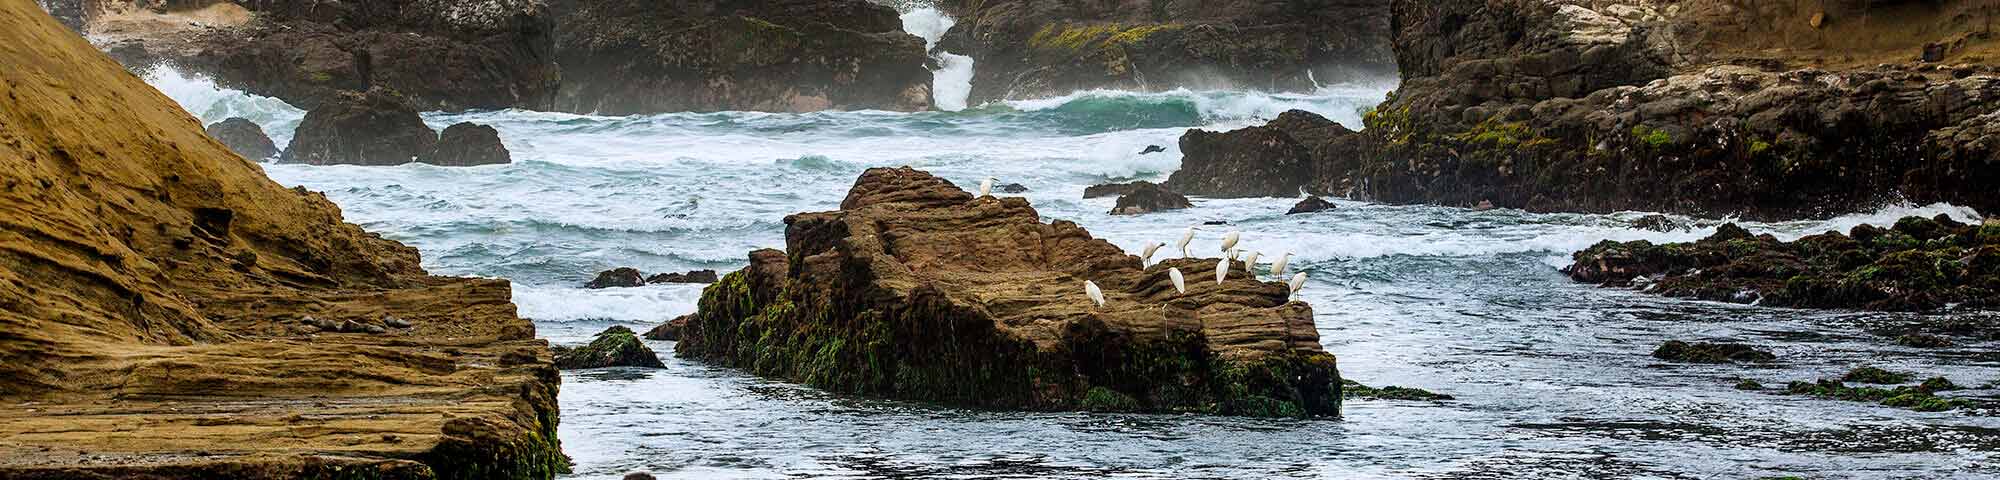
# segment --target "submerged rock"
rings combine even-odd
[[[1652,357],[1677,362],[1706,363],[1757,362],[1767,362],[1776,360],[1776,356],[1770,352],[1746,344],[1726,343],[1692,343],[1676,340],[1672,340],[1664,343],[1652,353]]]
[[[1192,208],[1192,204],[1186,197],[1149,182],[1133,182],[1130,189],[1118,198],[1114,207],[1109,213],[1113,215],[1134,215],[1169,210]]]
[[[1027,187],[1018,183],[1011,183],[997,186],[996,190],[1000,192],[1013,194],[1026,193],[1031,190]]]
[[[864,172],[837,211],[787,216],[787,251],[761,250],[750,253],[750,265],[707,289],[676,347],[677,356],[722,364],[839,392],[997,408],[1041,410],[1101,409],[1150,412],[1184,411],[1257,416],[1337,416],[1342,389],[1334,357],[1322,350],[1309,305],[1289,300],[1286,286],[1237,273],[1225,282],[1191,281],[1186,294],[1176,293],[1165,272],[1170,267],[1202,272],[1217,260],[1176,259],[1143,269],[1138,259],[1069,222],[1041,223],[1039,214],[1023,198],[977,198],[932,175],[917,170],[876,168]],[[1109,303],[1096,307],[1084,294],[1085,279],[1100,285]]]
[[[716,283],[719,278],[717,271],[704,269],[681,273],[663,273],[650,276],[645,279],[645,283],[649,284],[666,283],[700,283],[705,284]]]
[[[263,160],[277,155],[279,151],[273,142],[255,122],[239,117],[232,117],[206,127],[206,133],[240,156],[253,161]]]
[[[1917,348],[1940,348],[1953,346],[1954,344],[1950,339],[1942,336],[1922,333],[1911,333],[1898,336],[1894,342],[1899,345]]]
[[[1872,384],[1885,384],[1889,385],[1905,383],[1909,381],[1910,375],[1906,373],[1893,372],[1876,367],[1868,366],[1862,366],[1849,371],[1840,379],[1845,382],[1850,382]]]
[[[1663,232],[1669,232],[1687,230],[1691,229],[1692,225],[1674,219],[1665,215],[1651,214],[1639,218],[1633,221],[1633,227],[1639,229]]]
[[[424,124],[416,109],[400,94],[382,89],[372,89],[366,92],[341,92],[307,113],[281,158],[284,163],[300,163],[316,165],[347,164],[381,166],[399,165],[415,161],[417,156],[429,152],[438,142],[437,133]]]
[[[1769,235],[1753,235],[1731,223],[1719,227],[1716,234],[1696,242],[1656,245],[1646,241],[1621,242],[1605,241],[1573,255],[1574,263],[1563,270],[1574,280],[1610,286],[1643,286],[1647,292],[1670,296],[1791,307],[1911,311],[1937,310],[1949,305],[1962,310],[2000,309],[2000,225],[1964,225],[1941,216],[1935,219],[1905,217],[1891,230],[1860,224],[1845,234],[1827,232],[1784,243]]]
[[[1393,386],[1388,386],[1377,388],[1368,386],[1349,380],[1343,380],[1343,398],[1352,398],[1378,400],[1444,401],[1456,399],[1450,395],[1437,393],[1417,388]]]
[[[1333,203],[1317,196],[1309,196],[1296,204],[1285,214],[1289,215],[1311,213],[1330,210],[1337,208]]]
[[[434,147],[417,158],[419,162],[442,166],[473,166],[511,163],[511,155],[502,143],[497,130],[490,126],[461,122],[448,127],[443,131]]]
[[[1925,412],[1937,412],[1986,405],[1991,402],[1962,398],[1951,398],[1936,396],[1937,392],[1956,390],[1962,388],[1942,377],[1934,377],[1914,386],[1907,385],[1887,388],[1865,386],[1861,387],[1850,387],[1838,380],[1822,379],[1813,382],[1795,381],[1788,384],[1785,393],[1796,395],[1807,395],[1840,400],[1877,403],[1886,406]],[[1894,383],[1902,383],[1908,380],[1903,379]]]
[[[596,277],[584,286],[588,289],[595,289],[642,286],[647,283],[639,271],[629,267],[621,267],[599,272]]]
[[[588,345],[572,348],[563,348],[555,351],[555,365],[563,370],[598,368],[621,366],[660,368],[665,367],[653,350],[646,346],[631,329],[621,326],[613,326],[595,336]]]

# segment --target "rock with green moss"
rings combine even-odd
[[[1860,383],[1890,385],[1905,383],[1909,381],[1910,374],[1890,371],[1872,366],[1862,366],[1849,371],[1842,377],[1841,381]]]
[[[652,349],[644,344],[633,330],[622,326],[613,326],[595,336],[589,344],[581,347],[569,348],[556,347],[555,362],[560,369],[582,369],[621,366],[664,368],[663,364]]]
[[[1344,380],[1342,390],[1344,398],[1380,400],[1441,401],[1454,400],[1455,397],[1418,388],[1394,386],[1376,387],[1371,387],[1349,380]]]
[[[1830,231],[1786,242],[1769,235],[1754,235],[1730,223],[1719,227],[1714,235],[1696,242],[1665,244],[1605,241],[1573,255],[1574,263],[1563,270],[1573,279],[1607,286],[1632,287],[1660,295],[1784,307],[1841,308],[1894,311],[1928,311],[1951,307],[1958,310],[2000,310],[2000,237],[1983,237],[1978,233],[1989,226],[1965,224],[1939,214],[1936,218],[1906,217],[1889,229],[1860,224],[1845,234]],[[1924,343],[1926,339],[1912,338],[1911,342]]]
[[[680,335],[675,354],[839,392],[987,408],[1143,412],[1195,412],[1234,415],[1309,417],[1338,415],[1342,388],[1334,357],[1322,349],[1309,304],[1290,300],[1287,287],[1236,271],[1223,282],[1188,282],[1185,294],[1176,290],[1166,271],[1211,272],[1218,259],[1173,259],[1147,268],[1135,257],[1066,220],[1046,224],[1024,198],[974,197],[946,181],[917,170],[877,168],[864,172],[837,211],[795,214],[786,218],[786,250],[751,251],[749,266],[708,287]],[[1107,303],[1098,306],[1085,294],[1084,281],[1099,284]]]
[[[1652,353],[1653,357],[1669,361],[1699,363],[1767,362],[1776,360],[1776,356],[1769,352],[1746,344],[1697,342],[1693,343],[1676,340],[1672,340],[1664,343]]]

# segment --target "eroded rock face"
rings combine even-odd
[[[424,110],[548,108],[561,78],[552,55],[554,21],[544,0],[382,0],[337,2],[305,0],[154,2],[126,0],[54,0],[87,4],[90,12],[84,30],[122,62],[136,69],[164,63],[214,77],[220,84],[278,98],[308,111],[346,91],[386,88],[401,92]]]
[[[473,166],[511,163],[511,154],[502,143],[497,130],[490,126],[462,122],[448,127],[439,135],[439,139],[432,149],[418,156],[417,160],[424,163],[443,166]]]
[[[1175,259],[1144,269],[1139,260],[1065,220],[1046,225],[1023,198],[974,197],[947,182],[917,170],[876,168],[862,174],[838,211],[796,214],[787,218],[787,251],[761,250],[750,253],[750,266],[709,287],[677,343],[677,356],[734,366],[835,391],[986,407],[1044,410],[1095,409],[1286,416],[1337,415],[1341,387],[1333,356],[1321,349],[1308,304],[1289,301],[1283,283],[1258,281],[1238,271],[1225,282],[1192,281],[1186,294],[1176,293],[1165,270],[1211,271],[1217,260]],[[1083,292],[1085,279],[1100,285],[1109,303],[1095,307]]]
[[[1949,304],[1961,309],[1994,309],[2000,294],[2000,224],[1966,225],[1942,216],[1934,219],[1905,217],[1892,230],[1861,224],[1846,234],[1827,232],[1784,243],[1769,235],[1754,236],[1733,224],[1722,225],[1716,234],[1693,243],[1655,245],[1645,241],[1621,242],[1606,241],[1573,255],[1576,262],[1563,270],[1575,280],[1611,286],[1630,286],[1661,295],[1774,306],[1909,311],[1936,310]]]
[[[977,58],[971,93],[973,103],[1010,98],[1043,98],[1098,88],[1142,91],[1180,88],[1236,88],[1275,91],[1310,91],[1315,85],[1393,76],[1395,68],[1389,49],[1388,0],[1155,2],[1150,4],[1102,0],[1002,0],[994,1],[946,0],[937,5],[959,21],[940,44],[943,49]]]
[[[421,267],[416,250],[344,222],[339,209],[322,194],[278,185],[253,164],[206,136],[197,120],[28,2],[0,2],[0,126],[0,237],[7,238],[0,271],[0,405],[0,478],[350,478],[362,471],[371,478],[551,478],[566,467],[556,437],[558,374],[532,323],[517,317],[506,280],[430,276]],[[310,331],[298,321],[304,317],[349,320],[403,319],[408,325],[385,332]]]
[[[662,112],[735,110],[801,112],[834,109],[928,110],[931,74],[924,66],[927,58],[923,40],[903,32],[895,10],[863,0],[782,0],[744,3],[709,0],[662,2],[639,0],[555,0],[550,3],[559,18],[554,52],[566,76],[555,108],[567,111],[613,115]]]
[[[1164,184],[1168,189],[1191,195],[1222,198],[1261,197],[1293,197],[1306,190],[1325,167],[1320,164],[1347,159],[1353,156],[1354,132],[1317,114],[1295,110],[1284,113],[1266,125],[1216,133],[1193,128],[1181,137],[1182,164]]]
[[[272,141],[263,131],[260,126],[250,120],[234,116],[206,127],[206,133],[240,156],[254,161],[269,158],[277,155],[279,151]]]
[[[652,349],[643,343],[633,330],[622,326],[613,326],[595,336],[589,345],[572,348],[556,347],[554,360],[558,368],[568,370],[627,366],[631,367],[664,368],[663,364]]]
[[[281,158],[282,162],[318,165],[345,164],[385,166],[410,163],[422,154],[427,154],[438,142],[438,134],[425,125],[412,105],[398,93],[381,89],[372,89],[364,93],[343,92],[306,114]]]
[[[1113,208],[1109,213],[1113,215],[1136,215],[1161,211],[1191,208],[1192,204],[1186,197],[1150,182],[1139,181],[1130,184],[1130,188],[1117,199]]]

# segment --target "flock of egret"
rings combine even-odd
[[[1245,253],[1236,248],[1241,239],[1241,232],[1230,231],[1223,238],[1220,250],[1225,254],[1217,263],[1215,269],[1216,284],[1221,285],[1226,279],[1233,264],[1240,261],[1245,271],[1256,277],[1256,265],[1262,253],[1253,251]],[[1270,272],[1273,277],[1283,280],[1292,252],[1285,252],[1271,264]],[[1086,294],[1095,305],[1104,306],[1106,300],[1100,287],[1092,281],[1086,280],[1084,284]],[[1190,226],[1176,244],[1182,253],[1182,258],[1193,257],[1188,249],[1197,231],[1197,227]],[[1150,266],[1157,251],[1166,244],[1162,242],[1151,242],[1143,248],[1140,255],[1142,266]],[[1177,292],[1183,294],[1187,292],[1184,274],[1175,266],[1167,272]],[[1292,276],[1287,284],[1290,293],[1295,293],[1302,289],[1307,276],[1303,271]]]

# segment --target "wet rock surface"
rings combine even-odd
[[[682,332],[692,316],[690,315],[685,315],[673,319],[648,330],[642,337],[651,340],[663,340],[670,341],[679,340]]]
[[[209,138],[196,119],[27,1],[0,4],[0,122],[0,184],[0,235],[10,238],[0,260],[0,347],[0,459],[0,478],[351,478],[360,471],[374,478],[550,478],[567,467],[556,438],[558,374],[532,323],[516,316],[507,281],[433,276],[422,270],[416,250],[344,222],[339,209],[322,194],[279,186],[257,166]],[[389,315],[414,324],[389,334],[300,332],[300,317],[359,322]]]
[[[1191,208],[1192,204],[1186,197],[1150,182],[1134,182],[1126,192],[1120,195],[1110,213],[1114,215],[1135,215],[1170,210]]]
[[[648,276],[645,280],[646,284],[669,283],[688,283],[711,284],[720,280],[717,272],[713,270],[696,270],[683,273],[664,273]]]
[[[1646,241],[1623,242],[1605,241],[1573,255],[1574,263],[1563,270],[1574,280],[1610,286],[1631,286],[1662,295],[1775,306],[1903,311],[1931,311],[1950,305],[1963,310],[1991,310],[2000,306],[2000,223],[1964,224],[1942,216],[1936,218],[1904,217],[1890,230],[1869,225],[1855,226],[1849,233],[1827,232],[1784,243],[1769,235],[1755,236],[1731,223],[1718,228],[1717,233],[1697,242],[1656,245]]]
[[[255,122],[239,117],[232,117],[208,126],[205,130],[208,135],[214,138],[230,150],[247,159],[254,161],[266,159],[277,155],[279,151],[273,142]]]
[[[366,92],[342,92],[307,113],[281,158],[281,162],[317,165],[346,164],[380,166],[399,165],[415,161],[419,155],[428,154],[438,143],[438,134],[424,124],[414,106],[404,97],[396,92],[380,89],[372,89]]]
[[[1086,188],[1083,194],[1083,198],[1087,199],[1111,196],[1120,196],[1128,194],[1138,188],[1143,184],[1151,185],[1151,182],[1137,181],[1135,182],[1093,185]]]
[[[621,267],[600,272],[589,282],[584,287],[590,289],[595,289],[643,286],[647,283],[640,271],[629,267]]]
[[[803,112],[829,109],[917,111],[929,108],[931,75],[924,67],[927,57],[923,40],[903,32],[895,9],[862,0],[786,0],[759,2],[684,1],[664,3],[639,0],[552,0],[549,4],[558,17],[553,50],[565,76],[555,108],[566,111],[612,115],[682,111],[758,111]]]
[[[1309,196],[1294,205],[1291,209],[1286,212],[1287,215],[1310,213],[1332,210],[1338,208],[1333,203],[1317,196]]]
[[[1690,363],[1725,363],[1748,362],[1768,362],[1776,360],[1776,356],[1768,351],[1750,345],[1734,343],[1687,342],[1676,340],[1672,340],[1664,343],[1652,353],[1653,357],[1670,361]]]
[[[470,166],[504,164],[511,163],[511,154],[502,143],[497,130],[490,126],[461,122],[448,127],[440,133],[438,142],[428,151],[418,156],[417,161],[429,164],[443,166]]]
[[[1192,411],[1237,415],[1292,416],[1338,415],[1341,384],[1332,356],[1321,349],[1309,306],[1289,300],[1281,283],[1257,281],[1240,272],[1223,282],[1191,282],[1187,294],[1176,293],[1165,272],[1170,266],[1199,272],[1217,260],[1178,259],[1142,269],[1139,260],[1069,222],[1044,223],[1023,198],[974,197],[945,181],[916,170],[876,168],[863,173],[838,210],[787,216],[787,251],[752,251],[749,265],[708,288],[677,342],[676,354],[840,392],[998,408],[1039,410]],[[1084,294],[1085,279],[1101,286],[1108,303],[1096,307]]]
[[[578,347],[553,347],[554,361],[557,367],[565,370],[616,367],[634,367],[661,368],[665,367],[651,348],[645,345],[634,331],[622,326],[613,326],[595,335],[589,344]]]

